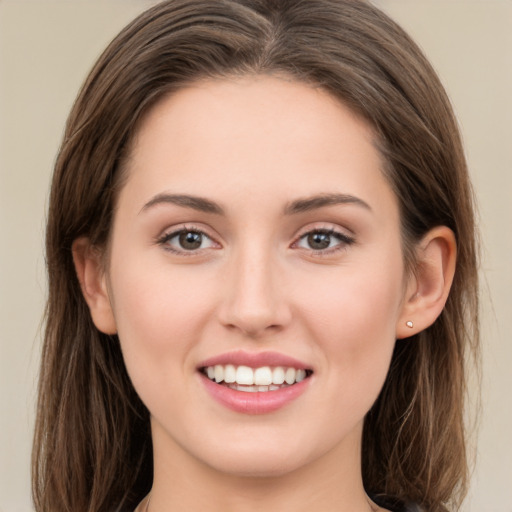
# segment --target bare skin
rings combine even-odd
[[[135,141],[115,216],[107,269],[85,238],[74,242],[75,265],[96,326],[105,333],[118,333],[128,371],[136,389],[150,411],[154,453],[154,479],[149,512],[171,512],[197,510],[251,512],[258,510],[344,512],[383,511],[369,500],[363,488],[360,459],[363,420],[384,383],[396,339],[409,336],[431,324],[443,308],[452,279],[456,252],[453,234],[446,228],[436,228],[423,239],[417,249],[421,270],[414,276],[405,275],[397,201],[381,170],[382,163],[369,126],[324,91],[279,78],[249,77],[243,79],[201,82],[164,99],[145,119]],[[303,392],[274,411],[245,413],[225,406],[210,393],[202,362],[237,351],[249,354],[266,352],[296,358],[309,370]],[[147,499],[136,510],[149,509]]]

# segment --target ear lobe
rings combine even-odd
[[[439,226],[429,231],[418,244],[416,251],[416,259],[417,263],[416,272],[410,276],[402,309],[396,328],[396,335],[397,339],[405,338],[418,333],[433,324],[444,308],[454,277],[456,262],[456,243],[454,233],[447,226]]]
[[[75,240],[72,245],[72,250],[74,265],[83,295],[89,307],[92,319],[96,327],[102,332],[106,334],[115,334],[117,330],[107,286],[106,277],[101,259],[101,252],[91,244],[88,238],[83,237]]]

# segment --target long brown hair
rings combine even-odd
[[[100,333],[92,322],[73,267],[71,244],[77,237],[86,236],[99,248],[108,242],[117,191],[122,185],[123,162],[142,116],[164,96],[201,78],[278,73],[322,87],[371,123],[386,163],[385,172],[400,204],[405,261],[409,269],[414,269],[412,246],[431,228],[443,224],[454,231],[459,249],[455,279],[444,312],[430,328],[407,340],[397,341],[385,387],[365,420],[363,439],[363,481],[368,492],[385,506],[413,500],[431,512],[457,509],[464,495],[468,476],[464,425],[465,359],[478,351],[477,257],[472,195],[457,124],[443,87],[422,53],[401,28],[375,7],[362,0],[171,0],[151,8],[126,27],[107,48],[88,77],[70,114],[54,172],[48,219],[46,249],[49,287],[33,460],[33,497],[38,512],[108,512],[133,509],[148,491],[152,481],[152,453],[148,412],[138,397],[126,373],[117,337]]]

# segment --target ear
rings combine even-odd
[[[72,251],[74,264],[83,295],[89,307],[92,319],[96,327],[102,332],[106,334],[115,334],[117,330],[110,299],[108,292],[107,281],[102,260],[102,254],[97,247],[92,246],[89,239],[83,237],[75,240],[72,245]]]
[[[456,243],[454,233],[447,226],[439,226],[429,231],[418,244],[416,251],[416,271],[409,277],[401,313],[396,328],[396,339],[406,338],[418,333],[433,324],[445,306],[454,277],[456,262]]]

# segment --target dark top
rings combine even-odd
[[[408,503],[410,504],[393,505],[393,506],[389,504],[378,505],[389,510],[392,512],[426,512],[417,505],[412,503]]]
[[[408,506],[407,504],[403,510],[403,512],[421,512],[421,510],[417,505],[413,504],[409,504]]]
[[[388,508],[393,512],[423,512],[418,505],[410,503],[408,504],[407,504],[392,508]]]
[[[391,500],[381,496],[375,496],[371,494],[368,494],[369,496],[375,503],[381,507],[391,511],[392,512],[426,512],[421,508],[417,505],[413,503],[409,503],[397,502],[397,500]]]

